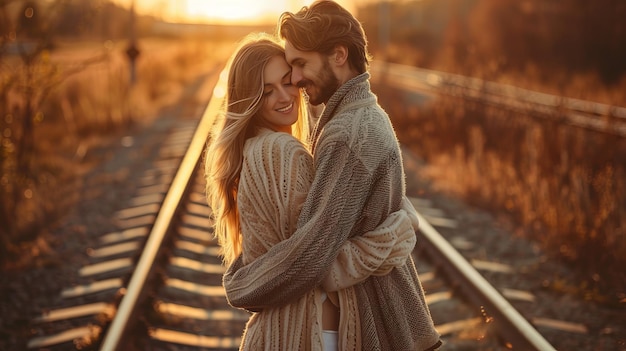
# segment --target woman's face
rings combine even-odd
[[[291,83],[291,68],[282,56],[274,56],[268,62],[264,71],[264,76],[263,105],[260,111],[260,116],[273,130],[291,133],[291,125],[297,121],[300,98],[299,91],[297,87]]]

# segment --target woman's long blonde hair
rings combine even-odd
[[[214,235],[218,240],[224,262],[229,265],[241,252],[241,238],[237,200],[238,186],[243,159],[243,150],[246,139],[256,135],[261,127],[268,127],[258,113],[263,104],[264,70],[269,60],[276,56],[284,56],[284,49],[275,37],[265,33],[256,33],[247,36],[240,44],[229,61],[228,82],[225,107],[216,122],[205,155],[205,171],[207,200],[213,212],[214,226]],[[292,134],[304,143],[308,135],[308,118],[306,114],[305,102],[301,94],[298,120],[292,127]]]

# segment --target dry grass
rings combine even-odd
[[[89,165],[81,162],[88,150],[128,129],[151,121],[159,111],[177,101],[186,84],[224,62],[233,43],[212,42],[208,40],[179,40],[149,39],[140,41],[141,55],[137,62],[136,70],[138,79],[134,85],[130,85],[128,64],[124,55],[125,43],[108,43],[104,45],[88,42],[61,44],[57,50],[43,53],[34,64],[27,65],[15,58],[4,61],[1,72],[3,78],[14,77],[21,79],[30,72],[30,87],[26,89],[19,85],[5,84],[1,86],[0,113],[0,168],[2,172],[0,191],[3,200],[0,204],[0,218],[11,219],[0,230],[0,252],[3,260],[10,261],[18,257],[30,257],[46,250],[42,235],[59,220],[78,198],[74,189],[75,181]],[[24,117],[32,120],[32,142],[27,145],[28,153],[20,154],[23,138],[27,134],[24,129]],[[27,157],[24,167],[20,167],[20,157]],[[54,86],[46,92],[44,86]],[[27,106],[32,106],[30,117]]]
[[[397,101],[397,97],[403,95],[390,89],[380,89],[379,99],[392,118],[400,139],[425,159],[428,165],[424,174],[441,190],[461,197],[474,204],[512,216],[519,225],[519,233],[533,238],[549,252],[579,268],[582,273],[581,282],[571,282],[584,297],[614,302],[624,298],[626,276],[622,268],[626,263],[626,140],[549,121],[455,98],[440,98],[427,106],[416,107]]]

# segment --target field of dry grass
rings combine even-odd
[[[0,190],[3,200],[0,204],[0,217],[3,223],[0,233],[0,255],[5,263],[29,253],[36,254],[47,248],[41,236],[61,218],[78,197],[74,189],[75,180],[91,166],[82,161],[89,149],[131,128],[140,127],[142,123],[148,123],[156,116],[158,111],[177,101],[185,85],[224,62],[232,49],[232,42],[218,42],[205,39],[148,39],[139,41],[141,54],[136,62],[136,84],[130,84],[130,70],[125,54],[127,42],[59,42],[53,51],[45,51],[33,61],[25,62],[18,57],[10,57],[3,62],[0,107],[0,167],[1,173]],[[23,82],[19,84],[10,84],[5,82]]]
[[[583,272],[580,282],[560,283],[552,288],[570,290],[587,298],[616,303],[623,298],[626,276],[622,268],[626,263],[626,139],[584,130],[529,115],[521,115],[495,107],[451,97],[441,97],[429,104],[421,107],[400,103],[397,97],[404,95],[389,89],[381,89],[379,96],[381,103],[389,113],[401,140],[427,161],[426,175],[440,190],[460,197],[471,203],[512,218],[517,224],[519,234],[535,239],[539,245]]]

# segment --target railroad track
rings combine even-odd
[[[223,94],[222,85],[218,82],[212,99],[199,122],[182,123],[162,145],[161,153],[153,168],[145,173],[128,208],[120,210],[116,219],[119,230],[100,237],[101,246],[90,251],[92,263],[77,270],[84,284],[66,288],[61,294],[59,306],[51,307],[32,320],[38,335],[27,342],[27,348],[34,350],[213,350],[236,350],[246,321],[249,315],[228,305],[220,282],[224,269],[218,256],[218,249],[211,233],[210,208],[206,205],[202,172],[202,152],[214,117],[220,105]],[[496,350],[500,349],[531,350],[550,350],[554,349],[476,269],[477,262],[468,262],[435,228],[454,228],[454,219],[447,218],[423,198],[411,198],[420,213],[421,229],[414,257],[427,294],[427,299],[437,326],[446,343],[446,349]]]
[[[386,84],[392,85],[408,91],[421,91],[430,94],[439,94],[459,97],[465,100],[471,100],[507,108],[519,112],[532,113],[532,115],[558,121],[589,130],[615,135],[621,137],[626,137],[626,107],[615,106],[577,99],[537,92],[509,85],[487,81],[477,78],[463,76],[398,64],[379,62],[373,62],[371,68],[373,78]]]

